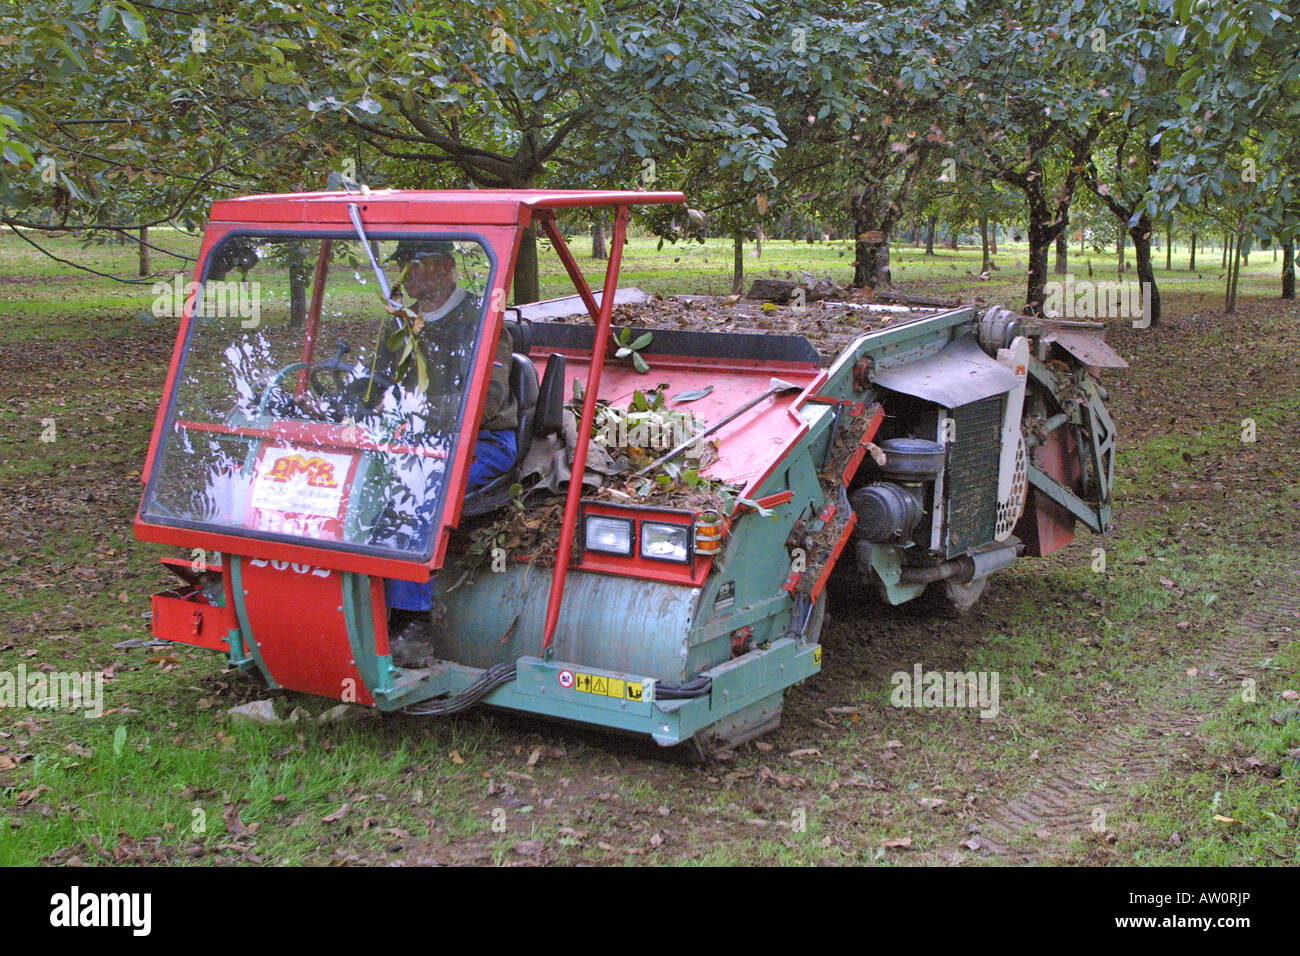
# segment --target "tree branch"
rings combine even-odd
[[[32,246],[50,259],[73,267],[79,270],[125,284],[153,284],[152,280],[160,273],[155,273],[149,277],[136,279],[124,279],[118,276],[96,270],[56,255],[26,236],[7,218],[1,219],[18,238]]]

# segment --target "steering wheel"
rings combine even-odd
[[[277,393],[287,398],[287,393],[282,387],[282,382],[288,376],[308,368],[308,362],[295,362],[287,365],[274,374],[264,390],[258,402],[257,413],[261,418],[270,414],[270,406]],[[327,400],[331,400],[330,383],[317,380],[322,378],[314,368],[308,379],[309,388],[319,396]]]
[[[345,418],[359,420],[371,415],[392,383],[383,376],[377,374],[373,377],[358,375],[348,368],[325,363],[312,366],[308,376],[308,388],[324,407],[317,407],[316,411],[335,421],[341,421]],[[277,393],[285,396],[285,400],[290,400],[281,383],[287,377],[308,368],[308,363],[294,362],[279,370],[270,380],[258,401],[257,414],[263,418],[271,413],[271,405]]]
[[[342,357],[351,349],[346,341],[340,338],[336,353],[328,360],[311,365],[307,378],[308,389],[325,405],[310,410],[339,422],[348,417],[358,419],[368,415],[391,383],[378,374],[372,378],[358,376]],[[271,379],[258,402],[258,415],[265,416],[269,413],[271,400],[277,391],[283,392],[281,385],[286,376],[310,368],[307,362],[294,362],[282,368]]]

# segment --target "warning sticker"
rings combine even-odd
[[[567,689],[573,687],[574,683],[574,676],[572,671],[566,670],[561,670],[558,675],[558,679],[560,686]]]
[[[822,660],[822,647],[818,645],[815,646],[813,654],[814,658],[814,664],[820,667]]]
[[[572,689],[584,693],[621,700],[638,701],[648,700],[646,682],[634,681],[579,672],[570,676]],[[566,687],[571,686],[564,683],[564,675],[569,672],[562,672],[560,676],[561,684]]]

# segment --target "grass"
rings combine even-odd
[[[199,237],[172,230],[152,230],[151,242],[178,255],[152,254],[154,278],[137,280],[135,250],[120,244],[85,246],[73,239],[40,237],[41,244],[64,259],[123,277],[137,285],[116,284],[50,260],[11,234],[0,238],[0,275],[20,279],[0,284],[0,308],[13,302],[31,316],[51,315],[67,308],[108,311],[120,322],[134,318],[154,301],[150,289],[155,281],[169,281],[176,271],[191,275]],[[732,245],[729,239],[659,244],[658,238],[634,235],[625,247],[620,285],[637,285],[651,293],[725,294],[731,287]],[[1003,268],[988,282],[973,281],[982,261],[978,248],[940,249],[928,256],[919,245],[895,243],[890,262],[899,284],[934,283],[940,293],[958,296],[981,295],[987,290],[1013,306],[1023,294],[1023,272],[1028,256],[1028,243],[1003,242],[995,259]],[[853,247],[849,239],[813,242],[768,239],[759,258],[752,244],[746,245],[746,281],[763,275],[798,276],[805,271],[846,284],[852,280]],[[1187,273],[1185,256],[1179,255],[1171,272],[1163,270],[1163,256],[1157,256],[1157,282],[1197,296],[1209,308],[1220,307],[1224,288],[1217,253],[1201,257],[1197,273]],[[1252,261],[1242,265],[1241,296],[1276,295],[1278,265],[1272,255],[1257,252]],[[543,298],[574,294],[558,258],[544,239],[539,245],[541,290]],[[1078,278],[1086,278],[1089,267],[1096,281],[1117,278],[1114,252],[1088,252],[1080,257],[1077,247],[1070,250],[1069,266]],[[569,241],[589,284],[602,285],[606,263],[590,259],[588,241],[579,234]],[[32,286],[44,283],[54,288],[42,288],[33,296]]]
[[[1223,291],[1213,275],[1170,274],[1166,305],[1180,320],[1206,313],[1202,326],[1154,333],[1116,332],[1135,368],[1110,386],[1120,439],[1116,534],[1003,572],[974,620],[949,625],[844,613],[828,627],[826,672],[789,694],[785,727],[728,763],[703,766],[606,734],[487,711],[436,723],[401,717],[351,723],[238,724],[226,714],[234,704],[270,697],[284,716],[296,707],[320,715],[331,702],[268,690],[196,648],[112,648],[122,640],[147,637],[147,594],[170,585],[155,560],[169,551],[132,540],[138,477],[175,329],[171,320],[139,321],[150,290],[77,274],[9,236],[0,240],[0,347],[9,355],[0,410],[0,487],[8,502],[0,567],[0,667],[106,672],[104,717],[25,709],[0,712],[0,864],[166,860],[173,863],[512,862],[793,865],[1000,862],[967,846],[989,805],[1033,788],[1077,759],[1080,747],[1107,726],[1140,749],[1149,734],[1144,715],[1173,708],[1197,722],[1191,748],[1156,773],[1130,773],[1125,748],[1102,750],[1080,776],[1088,799],[1107,805],[1114,844],[1085,829],[1052,845],[1045,862],[1231,865],[1295,860],[1296,747],[1300,745],[1300,704],[1281,695],[1300,684],[1295,643],[1236,663],[1259,682],[1256,703],[1242,702],[1233,671],[1206,664],[1269,592],[1257,586],[1294,555],[1296,539],[1276,516],[1294,513],[1297,400],[1289,360],[1296,344],[1295,317],[1255,308],[1277,293],[1268,255],[1243,268],[1244,315],[1231,323],[1213,317]],[[1007,245],[995,281],[973,282],[978,251],[894,249],[895,278],[931,293],[1018,302],[1024,246]],[[654,293],[728,291],[731,244],[664,246],[640,237],[630,242],[623,279]],[[926,668],[998,671],[1002,713],[989,722],[968,711],[890,707],[889,674],[920,661]],[[850,276],[847,245],[769,242],[747,271]],[[129,274],[133,253],[52,241],[61,256]],[[544,259],[543,295],[567,294],[557,262]],[[158,242],[192,256],[196,238],[161,232]],[[1239,423],[1254,417],[1259,441],[1243,446]],[[821,728],[828,705],[857,707]],[[1216,480],[1226,484],[1222,497],[1197,497]],[[1095,546],[1105,547],[1106,570],[1093,570]],[[184,260],[155,255],[155,267],[174,268]],[[48,418],[56,423],[54,441],[40,441]],[[597,282],[604,264],[581,259]],[[1093,257],[1097,277],[1114,262]],[[1173,364],[1194,353],[1197,367]]]
[[[1219,712],[1199,729],[1205,750],[1199,758],[1145,783],[1135,794],[1138,811],[1134,829],[1141,835],[1133,861],[1146,864],[1207,866],[1300,863],[1295,836],[1297,825],[1297,778],[1300,774],[1300,763],[1295,754],[1300,738],[1300,707],[1280,694],[1282,690],[1300,687],[1300,656],[1293,645],[1270,663],[1275,673],[1258,689],[1256,701],[1246,701],[1241,686],[1224,686],[1215,702]]]

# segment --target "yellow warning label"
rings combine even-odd
[[[621,700],[642,701],[645,696],[645,682],[628,681],[623,679],[580,673],[574,675],[573,689],[580,692],[589,693]]]
[[[822,660],[822,647],[818,644],[814,649],[814,664],[820,667]]]

